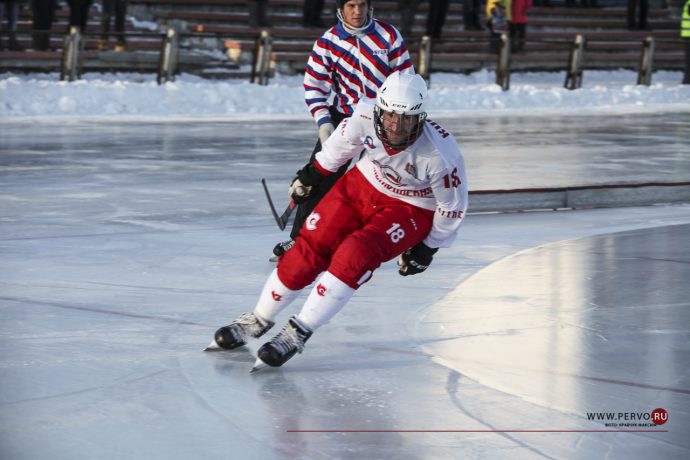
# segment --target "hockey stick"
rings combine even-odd
[[[274,205],[267,187],[266,180],[262,177],[261,181],[264,191],[272,213],[280,230],[284,230],[286,227],[290,216],[296,207],[296,205],[292,199],[291,199],[289,204],[286,208],[284,212],[279,216]]]

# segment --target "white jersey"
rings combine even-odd
[[[432,120],[426,121],[422,132],[416,141],[406,149],[394,154],[389,154],[376,135],[373,120],[374,99],[362,99],[357,105],[352,117],[344,120],[324,144],[322,151],[316,154],[316,160],[323,169],[334,172],[341,166],[364,150],[364,154],[355,166],[374,187],[382,193],[418,207],[435,211],[432,228],[424,243],[431,248],[449,247],[454,241],[467,209],[468,199],[468,188],[463,156],[453,136]]]

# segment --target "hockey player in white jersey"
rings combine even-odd
[[[344,120],[325,143],[315,162],[304,167],[290,187],[289,193],[297,202],[315,192],[324,178],[364,150],[364,156],[335,185],[307,218],[294,247],[279,259],[277,267],[268,278],[253,312],[244,314],[228,326],[220,328],[215,335],[214,346],[230,349],[245,345],[249,337],[260,337],[274,325],[276,316],[296,298],[302,289],[317,280],[300,312],[291,318],[281,331],[258,350],[258,365],[280,366],[304,348],[305,343],[316,330],[333,318],[382,263],[398,257],[399,273],[404,276],[425,272],[438,248],[449,247],[453,242],[466,212],[468,192],[464,161],[454,137],[426,116],[427,87],[420,76],[395,72],[388,77],[379,90],[376,99],[361,99],[351,118]]]

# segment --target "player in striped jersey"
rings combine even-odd
[[[304,80],[305,102],[318,127],[319,137],[309,160],[313,163],[316,153],[321,150],[321,146],[343,119],[353,114],[354,107],[361,98],[372,98],[376,96],[377,90],[389,75],[397,71],[414,74],[414,70],[407,48],[399,31],[392,25],[374,18],[371,0],[336,0],[338,23],[326,31],[315,43],[307,64]],[[327,182],[321,185],[319,192],[298,206],[289,240],[277,244],[272,251],[279,257],[291,248],[306,218],[338,178],[342,176],[349,166],[349,162],[341,167],[338,172],[329,176]]]

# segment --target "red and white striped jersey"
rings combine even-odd
[[[327,107],[332,104],[341,114],[351,115],[357,102],[364,97],[372,98],[376,96],[376,92],[388,75],[396,71],[414,73],[414,69],[407,49],[400,33],[395,27],[383,21],[373,19],[368,27],[360,34],[356,36],[349,33],[340,22],[326,31],[315,43],[308,61],[304,79],[305,101],[318,126],[332,121]],[[329,99],[332,95],[334,99],[329,105]]]
[[[463,156],[454,137],[437,123],[427,119],[421,133],[415,142],[407,148],[397,153],[389,153],[376,136],[373,119],[374,99],[362,99],[357,105],[352,117],[344,120],[324,144],[322,151],[316,154],[316,165],[319,169],[332,172],[364,151],[363,156],[355,165],[375,188],[382,193],[418,207],[435,211],[432,228],[424,243],[432,248],[449,247],[455,239],[468,206],[468,187]]]

